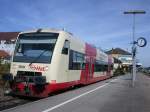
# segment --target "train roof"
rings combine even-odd
[[[73,34],[64,30],[56,29],[33,29],[35,30],[24,31],[19,34],[28,33],[42,32],[47,32],[60,33],[62,32],[67,33],[70,35],[74,35]]]
[[[42,32],[48,32],[59,33],[63,33],[61,32],[66,33],[69,35],[70,35],[70,38],[71,36],[73,40],[76,41],[83,43],[87,43],[85,41],[80,38],[73,35],[74,34],[67,31],[59,29],[55,29],[51,28],[52,29],[37,29],[26,31],[20,32],[19,34],[29,33]]]

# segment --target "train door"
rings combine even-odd
[[[89,69],[89,81],[92,77],[93,73],[93,65],[92,58],[90,58]]]
[[[90,83],[92,80],[93,79],[94,67],[95,60],[97,51],[96,48],[86,43],[85,48],[86,62],[85,75],[84,73],[85,79],[85,83]]]
[[[90,56],[88,63],[87,64],[87,70],[86,79],[86,83],[88,83],[93,77],[93,60]]]

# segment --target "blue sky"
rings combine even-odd
[[[61,29],[64,28],[68,31],[79,37],[83,40],[89,43],[93,44],[106,50],[111,48],[120,47],[129,50],[131,49],[132,31],[132,15],[124,15],[123,12],[127,10],[137,9],[141,9],[146,11],[146,15],[136,15],[136,38],[141,37],[141,36],[146,38],[148,42],[147,46],[144,48],[138,48],[138,57],[142,63],[146,66],[150,66],[150,8],[150,0],[0,0],[1,7],[0,8],[0,31],[21,31],[33,29],[38,28],[57,28]]]

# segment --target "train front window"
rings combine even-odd
[[[13,60],[15,62],[23,62],[30,63],[35,61],[35,63],[50,63],[51,61],[52,56],[55,46],[57,40],[58,34],[54,33],[42,34],[34,33],[36,34],[21,34],[18,39],[17,41],[15,50]],[[36,58],[36,62],[35,60]]]

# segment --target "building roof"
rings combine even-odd
[[[6,51],[2,50],[0,50],[0,58],[3,58],[10,57],[10,56]]]
[[[0,32],[0,40],[8,40],[6,41],[12,40],[16,40],[17,37],[20,32]]]
[[[111,50],[110,50],[105,53],[110,54],[115,54],[128,55],[133,55],[131,53],[120,48],[116,48]]]

